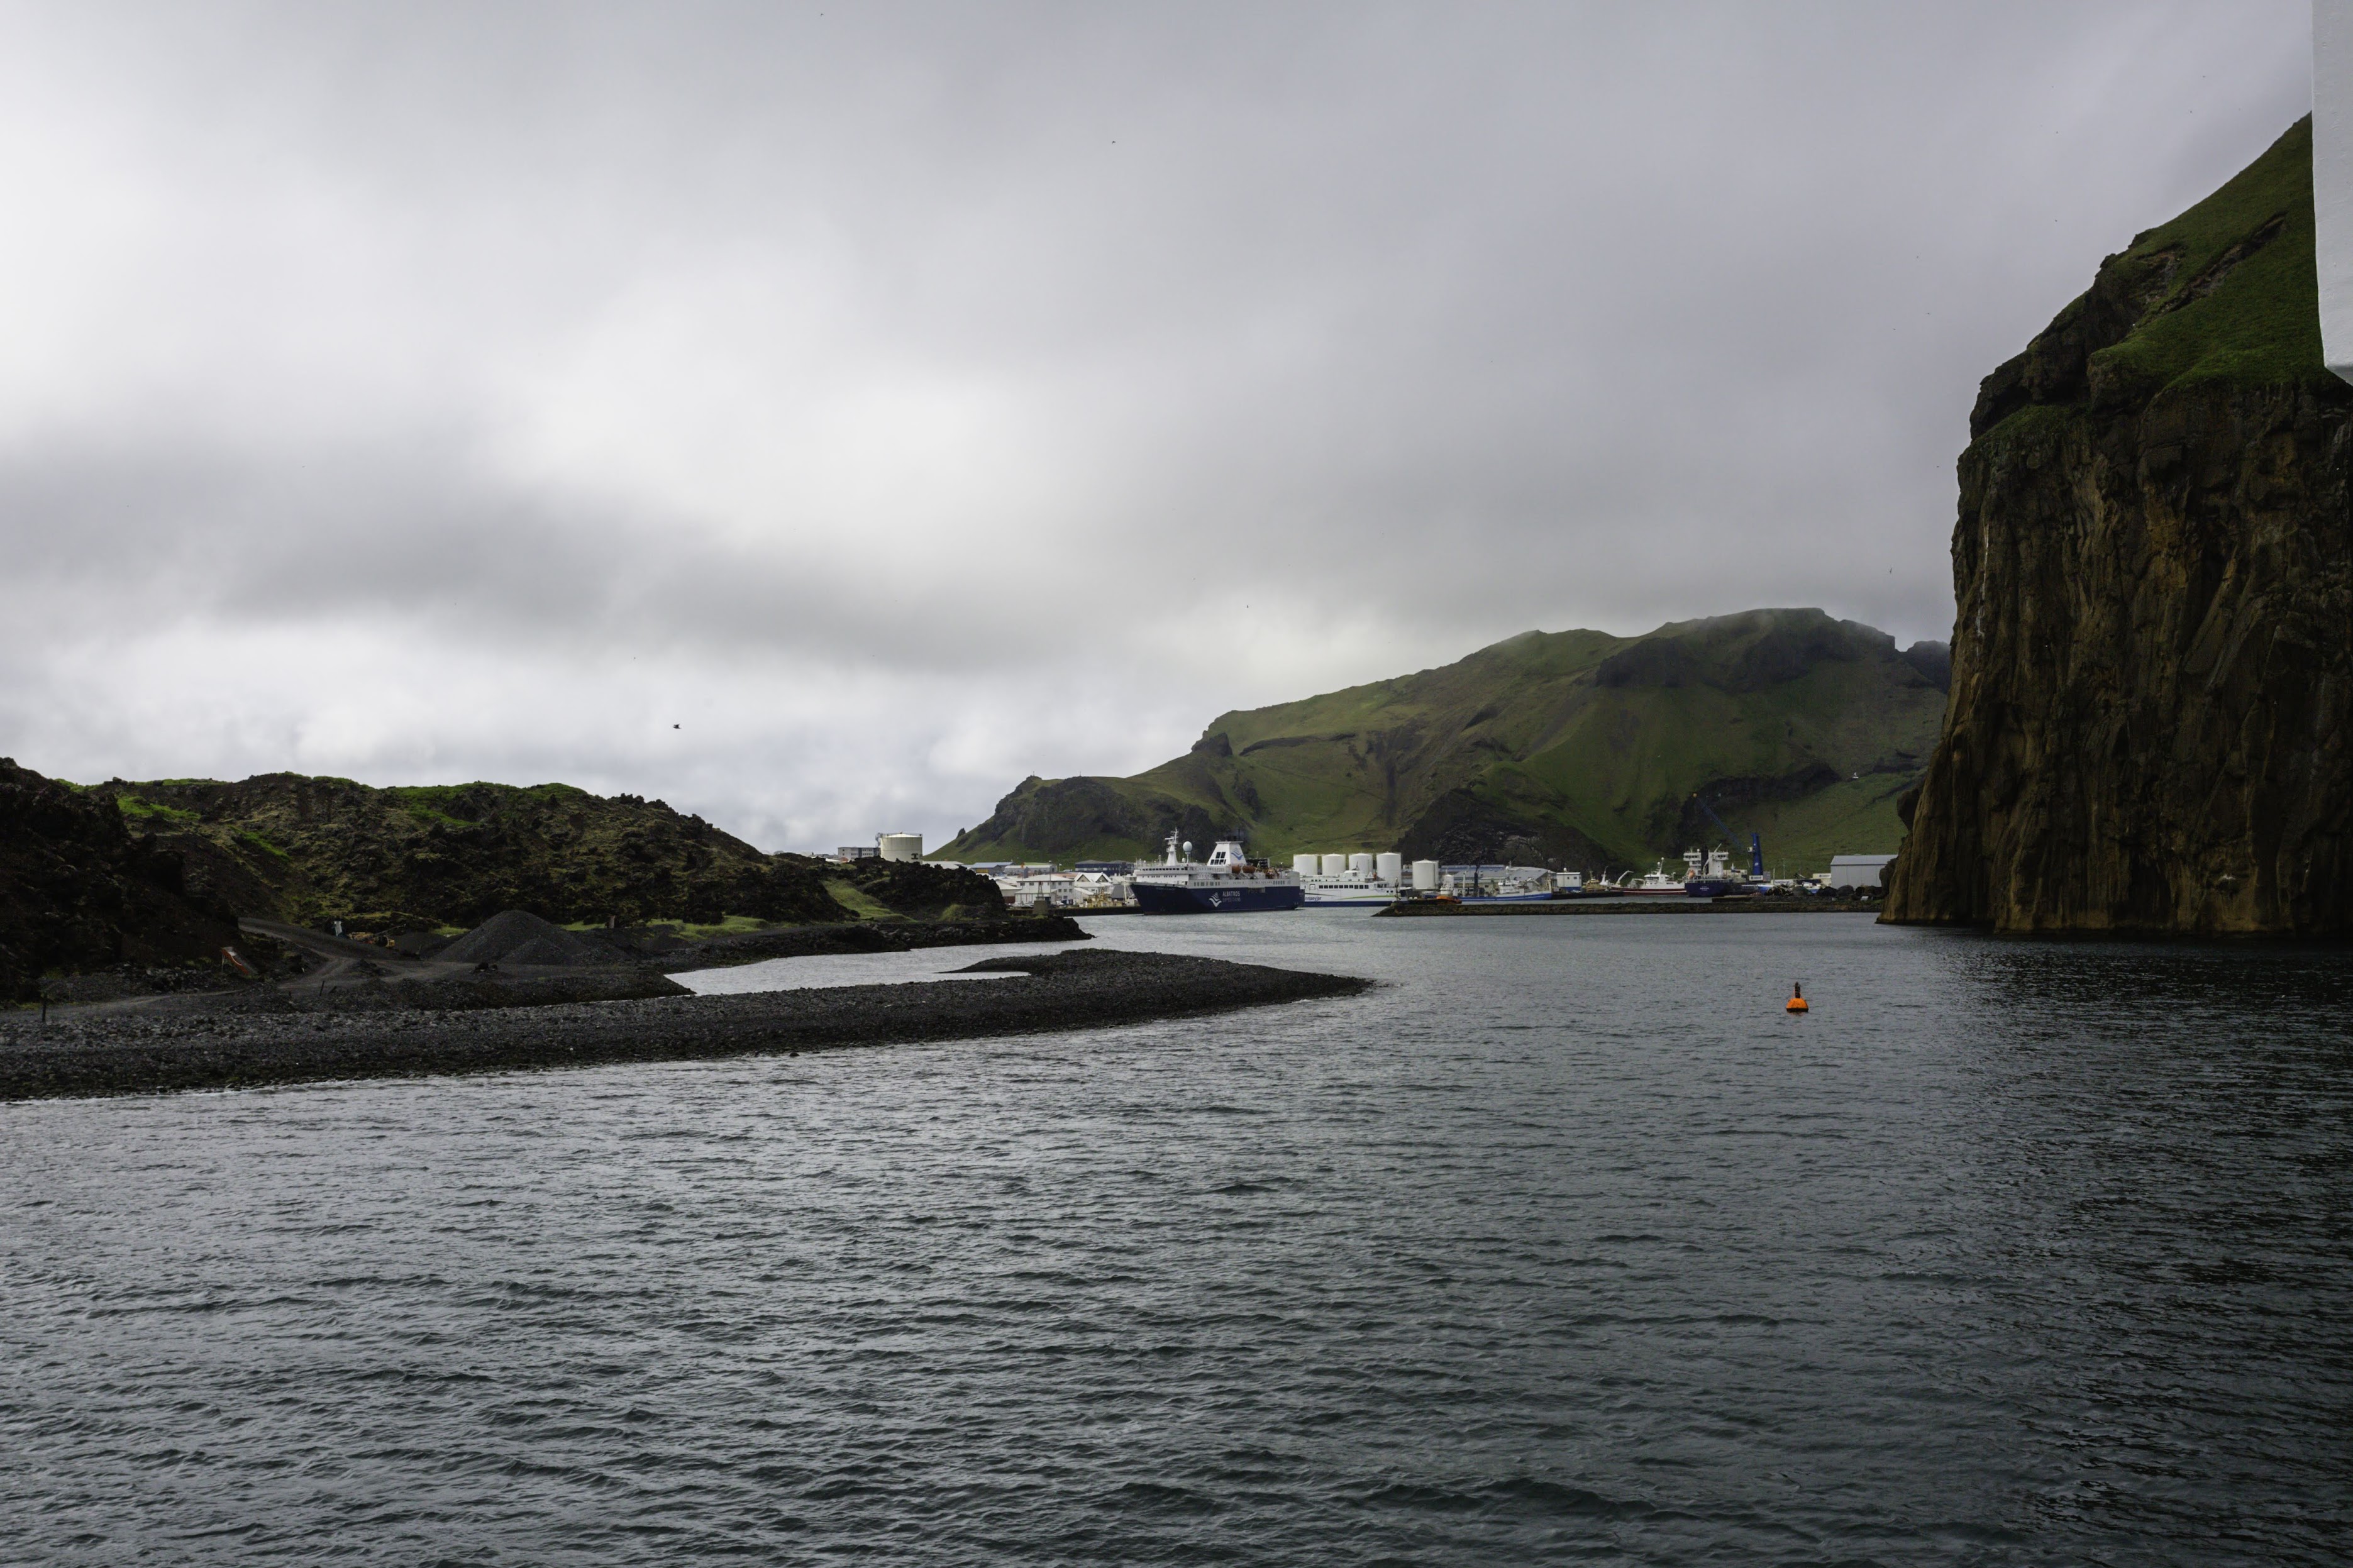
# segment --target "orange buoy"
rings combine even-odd
[[[1795,1014],[1809,1012],[1809,1005],[1803,997],[1801,985],[1793,982],[1793,994],[1786,1004],[1785,1011]]]

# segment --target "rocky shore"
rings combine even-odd
[[[971,971],[1009,973],[1014,978],[448,1011],[406,1009],[301,1013],[93,1011],[38,1022],[27,1012],[0,1021],[0,1100],[148,1093],[307,1081],[684,1059],[1082,1029],[1353,994],[1370,984],[1363,980],[1175,955],[1085,951],[981,961]]]

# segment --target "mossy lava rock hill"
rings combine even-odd
[[[95,970],[119,963],[169,964],[217,956],[220,946],[235,940],[234,912],[188,894],[184,858],[146,835],[133,833],[110,799],[42,776],[0,758],[0,1001],[32,1000],[43,973]]]
[[[524,787],[493,784],[378,788],[342,779],[275,773],[234,783],[191,780],[111,783],[93,788],[184,860],[189,889],[213,906],[311,925],[338,919],[379,928],[470,925],[513,908],[561,923],[671,920],[711,923],[729,915],[785,922],[835,921],[880,912],[921,917],[1002,911],[996,887],[979,875],[925,866],[893,876],[875,868],[841,868],[807,857],[765,854],[699,817],[635,795],[599,796],[560,783]],[[883,890],[837,898],[835,887],[858,888],[871,880]]]
[[[2342,933],[2353,924],[2348,726],[2353,715],[2353,391],[2324,368],[2318,321],[2308,120],[2212,195],[2105,260],[2088,291],[1983,384],[1960,465],[1951,702],[1890,882],[1889,921],[1987,924],[2004,931]]]
[[[1525,633],[1439,668],[1214,720],[1187,754],[1131,778],[1028,779],[1002,800],[990,818],[937,851],[961,860],[1155,854],[1171,827],[1204,851],[1211,839],[1239,827],[1257,854],[1391,848],[1445,860],[1546,860],[1596,871],[1638,865],[1721,837],[1693,800],[1698,794],[1737,831],[1762,834],[1769,864],[1793,872],[1820,870],[1832,852],[1893,852],[1901,835],[1894,802],[1915,781],[1939,731],[1948,661],[1942,643],[1899,649],[1887,634],[1811,609],[1762,609],[1667,626],[1633,638],[1587,630]]]

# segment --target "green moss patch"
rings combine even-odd
[[[402,786],[386,789],[382,793],[406,815],[421,822],[451,829],[469,829],[480,825],[476,822],[455,815],[447,809],[466,786]]]
[[[855,918],[862,920],[902,920],[906,918],[867,894],[848,881],[839,879],[828,879],[825,885],[829,895],[846,910]]]
[[[117,806],[123,816],[134,822],[152,826],[158,822],[177,825],[195,825],[202,819],[195,811],[154,803],[132,795],[124,794],[116,795]]]

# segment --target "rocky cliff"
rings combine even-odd
[[[184,858],[149,835],[132,833],[109,798],[50,780],[0,758],[0,1002],[31,999],[43,974],[97,969],[119,963],[169,964],[217,957],[220,947],[236,940],[233,913],[187,889]]]
[[[2104,262],[2090,289],[1982,385],[1959,468],[1960,509],[1953,546],[1957,605],[1950,708],[1919,791],[1904,804],[1911,828],[1890,881],[1888,921],[1983,924],[2011,931],[2343,932],[2353,911],[2348,719],[2353,717],[2352,391],[2324,369],[2317,321],[2308,121],[2211,197]]]

